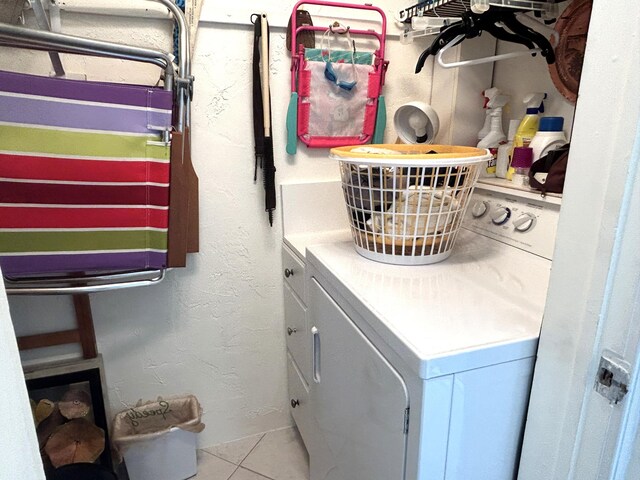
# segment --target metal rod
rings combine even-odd
[[[79,283],[86,284],[92,282],[102,282],[107,283],[122,280],[132,281],[136,280],[148,280],[151,275],[153,278],[158,277],[162,270],[147,270],[145,271],[115,272],[110,274],[100,275],[90,275],[79,277],[60,276],[52,277],[31,277],[20,279],[5,276],[5,284],[12,286],[39,286],[47,284],[68,284]]]
[[[51,25],[40,0],[28,0],[33,9],[39,28],[45,31],[51,31]],[[49,51],[50,59],[56,76],[61,77],[65,76],[65,72],[58,52],[54,51]]]
[[[106,58],[114,58],[135,61],[152,64],[166,70],[167,66],[166,60],[162,58],[150,58],[110,53],[99,50],[91,49],[83,47],[78,47],[58,46],[51,43],[41,41],[39,42],[34,41],[20,42],[7,41],[0,31],[0,46],[43,51],[47,51],[54,47],[60,53],[84,55]]]
[[[154,285],[163,281],[166,275],[166,270],[160,270],[158,276],[150,279],[126,282],[115,283],[87,286],[55,287],[56,286],[38,287],[26,287],[22,288],[18,287],[14,288],[10,287],[5,289],[8,295],[62,295],[88,293],[93,293],[117,290],[121,289]]]
[[[0,23],[0,40],[6,40],[3,43],[20,48],[50,48],[68,53],[85,54],[96,56],[111,57],[154,64],[164,69],[169,76],[173,79],[173,65],[172,58],[168,53],[150,49],[79,37],[56,33],[36,30]]]
[[[179,46],[178,44],[179,55],[178,74],[180,82],[191,81],[191,66],[189,40],[189,28],[184,13],[172,0],[150,0],[160,3],[170,10],[174,17],[178,30]],[[177,127],[178,131],[184,131],[184,126],[190,126],[190,86],[180,85],[177,90],[178,102],[178,123]]]

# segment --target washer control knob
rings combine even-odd
[[[488,210],[488,202],[484,201],[476,201],[472,207],[471,212],[473,217],[475,218],[479,218],[485,215]]]
[[[525,232],[533,228],[536,218],[535,216],[529,213],[525,213],[513,221],[515,229],[520,232]]]
[[[504,207],[499,207],[493,212],[491,216],[492,222],[496,225],[502,225],[506,223],[509,219],[511,215],[511,209]]]

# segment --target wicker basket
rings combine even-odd
[[[480,170],[480,165],[491,157],[486,150],[468,147],[433,145],[372,145],[335,148],[331,150],[331,158],[339,160],[343,191],[356,250],[364,257],[386,263],[405,265],[421,265],[435,263],[445,259],[450,255]]]

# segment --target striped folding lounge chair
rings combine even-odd
[[[172,125],[172,92],[153,87],[78,81],[4,72],[0,72],[0,265],[5,276],[13,278],[48,275],[72,275],[119,271],[157,270],[167,268],[167,245],[170,167],[170,143],[163,141]]]

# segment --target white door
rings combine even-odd
[[[545,480],[640,479],[638,428],[640,412],[640,388],[638,384],[640,324],[640,40],[638,34],[640,4],[637,0],[595,1],[592,14],[573,135],[562,209],[546,308],[543,323],[519,475],[520,480]],[[614,361],[627,366],[631,374],[627,381],[629,393],[616,406],[594,390],[602,355],[622,358]]]
[[[25,382],[22,370],[14,331],[10,315],[1,272],[0,270],[0,402],[2,408],[0,415],[0,479],[25,480],[41,480],[45,478]]]
[[[311,480],[402,480],[404,476],[406,440],[405,427],[405,412],[409,405],[406,387],[401,377],[319,284],[316,280],[312,279],[309,292],[309,309],[314,341],[314,354],[310,398],[314,419],[314,440],[310,442]]]

